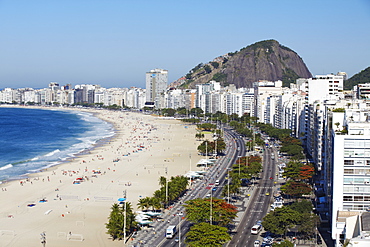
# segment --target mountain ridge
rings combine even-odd
[[[196,84],[203,84],[213,80],[220,82],[224,87],[232,83],[238,87],[252,87],[253,82],[264,80],[273,81],[282,80],[284,86],[289,86],[289,83],[294,82],[298,78],[310,78],[312,75],[300,56],[296,52],[289,48],[280,44],[275,40],[264,40],[245,47],[235,52],[231,52],[224,55],[220,56],[205,64],[200,63],[192,69],[189,72],[182,81],[180,87],[185,88],[194,88]]]

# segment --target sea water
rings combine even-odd
[[[67,159],[72,157],[91,148],[100,140],[114,135],[114,130],[111,124],[102,120],[87,112],[68,110],[50,110],[36,109],[14,108],[6,108],[0,107],[0,183],[5,180],[21,178],[21,177],[61,163]]]

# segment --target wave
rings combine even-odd
[[[14,162],[8,162],[9,165],[0,168],[0,180],[11,178],[10,179],[32,173],[60,164],[73,157],[94,147],[95,144],[101,140],[107,138],[112,137],[115,133],[113,125],[102,120],[96,117],[91,113],[75,111],[68,111],[68,112],[76,115],[81,120],[76,127],[81,126],[80,131],[78,128],[68,131],[68,135],[61,136],[62,139],[56,139],[60,144],[59,148],[45,147],[41,146],[39,151],[47,150],[49,148],[48,154],[34,153],[33,157],[26,160]]]
[[[43,156],[49,157],[52,156],[57,153],[61,151],[58,149],[55,150]]]
[[[11,164],[7,164],[9,165],[6,165],[2,167],[0,167],[0,170],[5,170],[10,168],[14,166]]]

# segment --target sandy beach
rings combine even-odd
[[[201,159],[196,150],[198,143],[195,138],[195,126],[185,124],[175,119],[160,119],[153,116],[127,112],[118,112],[103,110],[95,110],[96,116],[115,125],[116,136],[103,145],[99,145],[86,154],[80,155],[69,161],[57,166],[36,174],[31,174],[28,179],[8,182],[0,185],[0,247],[11,246],[41,246],[41,233],[45,232],[46,240],[46,246],[123,246],[123,241],[112,241],[106,233],[105,224],[109,215],[111,207],[126,190],[128,199],[136,210],[138,200],[143,197],[152,196],[153,192],[159,188],[159,176],[165,176],[166,169],[169,176],[183,175],[190,170],[199,170],[195,164]]]

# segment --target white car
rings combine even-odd
[[[259,247],[260,245],[260,241],[259,240],[255,240],[254,243],[254,247]]]

